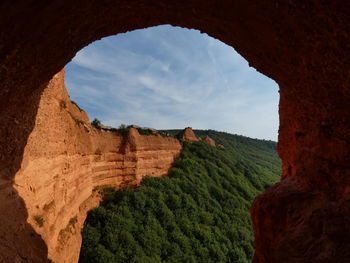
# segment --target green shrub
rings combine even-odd
[[[91,123],[91,125],[95,128],[100,130],[101,129],[101,125],[102,125],[100,120],[96,118],[94,118],[94,119]]]
[[[146,128],[137,128],[138,131],[140,135],[152,135],[153,133],[154,132],[150,129]]]

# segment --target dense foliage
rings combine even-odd
[[[133,125],[129,125],[121,124],[118,128],[108,127],[102,127],[103,130],[114,132],[123,135],[128,135],[130,128],[134,127],[135,128],[137,129],[139,134],[142,135],[151,135],[155,134],[155,130],[145,127],[140,127]],[[164,132],[159,132],[160,135],[165,136]],[[101,126],[101,123],[98,124]],[[91,124],[95,126],[93,123]]]
[[[249,209],[251,203],[256,195],[278,180],[280,171],[280,161],[277,156],[274,142],[250,139],[245,137],[212,131],[195,131],[200,137],[207,134],[219,143],[225,146],[225,150],[202,143],[185,143],[183,152],[180,157],[175,163],[168,176],[157,178],[146,177],[142,182],[142,186],[134,190],[126,189],[106,194],[103,204],[90,212],[83,230],[83,241],[80,259],[81,263],[92,262],[96,263],[131,262],[147,263],[166,262],[216,262],[237,262],[241,263],[250,262],[253,254],[253,241]],[[166,131],[170,134],[175,131]]]
[[[91,123],[91,125],[97,129],[101,129],[101,121],[99,119],[95,118],[94,119]]]

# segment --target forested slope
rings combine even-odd
[[[91,211],[86,222],[83,232],[83,243],[80,258],[80,262],[110,263],[115,262],[146,262],[152,263],[159,262],[250,262],[253,254],[253,238],[249,212],[250,205],[255,196],[269,186],[279,180],[280,168],[280,161],[275,151],[276,143],[269,141],[257,140],[235,135],[210,130],[205,131],[195,130],[197,136],[202,137],[208,135],[218,143],[224,145],[224,149],[207,145],[203,142],[185,143],[182,154],[175,163],[168,176],[157,178],[148,177],[143,180],[142,186],[136,189],[126,189],[118,191],[106,191],[105,200],[101,206]],[[169,134],[176,135],[180,130],[167,130]]]

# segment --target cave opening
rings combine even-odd
[[[86,111],[91,119],[97,118],[103,130],[120,132],[128,126],[156,129],[158,133],[179,131],[188,126],[196,128],[195,135],[199,138],[209,135],[224,144],[226,135],[213,131],[218,130],[266,140],[272,149],[277,146],[269,140],[277,140],[278,114],[278,86],[274,81],[257,72],[254,68],[249,67],[248,62],[231,47],[196,30],[163,25],[111,36],[95,42],[81,50],[77,54],[65,67],[65,83],[71,100],[80,111]],[[197,226],[182,225],[182,220],[189,220],[187,213],[183,214],[181,220],[172,217],[178,232],[168,235],[182,235],[181,244],[154,233],[161,230],[166,233],[166,226],[154,226],[150,220],[142,228],[152,225],[147,231],[130,229],[117,223],[126,221],[125,210],[130,209],[133,218],[139,217],[129,204],[125,204],[124,210],[115,212],[113,221],[108,223],[118,230],[111,232],[97,227],[94,222],[102,220],[99,213],[112,213],[105,201],[102,206],[92,211],[83,231],[83,247],[80,257],[80,262],[129,262],[131,255],[117,257],[128,249],[123,246],[116,247],[116,243],[130,242],[137,258],[132,260],[148,259],[153,262],[157,262],[157,256],[166,261],[176,259],[182,261],[194,260],[200,262],[210,257],[204,253],[200,259],[184,250],[183,254],[165,248],[160,252],[146,244],[144,238],[153,243],[157,241],[165,243],[170,242],[174,246],[184,246],[183,242],[188,243],[187,248],[194,244],[201,244],[198,238],[186,236],[180,226],[194,228],[222,219],[213,215],[212,207],[197,207],[200,217],[190,219],[199,222]],[[258,140],[242,139],[249,141],[247,145],[237,137],[231,136],[236,148],[247,146],[248,150],[232,150],[229,144],[225,145],[227,151],[236,151],[234,156],[225,156],[218,152],[216,158],[232,158],[232,163],[217,166],[213,160],[207,159],[218,170],[232,164],[231,181],[225,182],[226,186],[235,184],[233,177],[241,175],[246,184],[253,184],[251,189],[236,185],[237,189],[228,187],[234,194],[226,196],[228,202],[236,203],[230,210],[239,205],[238,196],[242,197],[244,209],[235,213],[242,213],[241,218],[234,219],[230,214],[228,223],[233,231],[225,246],[230,246],[230,254],[222,248],[223,242],[215,241],[218,249],[202,244],[200,250],[212,249],[212,253],[226,255],[212,259],[216,261],[237,260],[248,263],[252,258],[252,230],[249,224],[235,225],[234,221],[249,220],[249,207],[254,197],[260,193],[271,184],[278,181],[280,174],[280,163],[276,154],[266,150],[259,152],[258,148],[249,148],[249,144],[259,144]],[[173,203],[182,199],[186,192],[176,193],[164,191],[165,201],[156,205],[169,208],[168,213],[173,214],[181,213]],[[140,181],[143,189],[134,193],[136,202],[144,203],[144,199],[153,199],[146,193],[153,181]],[[108,189],[104,199],[112,195],[111,189],[105,187],[116,187],[101,179],[104,173],[100,173],[99,184],[102,193]],[[247,167],[242,170],[238,158],[249,158],[254,155],[259,156],[268,155],[266,159],[250,159],[257,164],[242,163]],[[160,213],[151,203],[146,210],[143,203],[139,209],[144,214]],[[270,169],[261,160],[272,163],[271,177],[267,176],[261,169]],[[197,204],[203,198],[210,198],[216,194],[211,190],[196,199]],[[261,171],[262,175],[270,178],[261,180],[257,177],[255,169]],[[246,235],[246,243],[237,241],[236,235]],[[118,183],[119,189],[131,187],[130,183]],[[143,176],[160,176],[150,169]],[[204,188],[211,175],[209,171],[207,179],[201,179]],[[207,183],[212,189],[225,186]],[[186,145],[186,150],[197,150]],[[113,176],[126,176],[117,172]],[[182,202],[195,202],[192,198]],[[156,179],[161,186],[164,180]],[[204,235],[199,229],[197,235]],[[259,147],[266,147],[263,142]],[[145,220],[140,217],[137,222]],[[157,158],[163,158],[158,154]],[[197,158],[194,154],[191,158]]]
[[[41,95],[50,79],[68,63],[80,49],[98,39],[131,30],[164,24],[169,24],[201,30],[235,48],[259,71],[276,80],[280,88],[279,115],[280,119],[278,151],[283,163],[283,179],[277,186],[265,192],[256,199],[251,209],[255,238],[255,251],[254,262],[279,263],[334,262],[347,263],[349,258],[349,201],[350,170],[349,153],[350,130],[349,125],[350,113],[348,105],[350,94],[347,84],[349,80],[349,54],[347,45],[349,37],[349,7],[342,1],[301,1],[292,3],[288,0],[272,1],[183,1],[121,1],[107,0],[102,2],[82,0],[77,2],[62,0],[55,0],[45,3],[2,1],[0,5],[1,18],[0,73],[0,107],[3,124],[0,128],[0,154],[1,183],[0,200],[1,227],[0,262],[45,262],[55,254],[64,254],[56,246],[57,234],[53,237],[47,235],[70,223],[74,225],[75,217],[68,218],[49,229],[37,228],[36,224],[46,226],[40,215],[32,212],[39,208],[51,209],[62,205],[45,201],[45,197],[53,197],[61,191],[64,197],[69,191],[70,182],[62,180],[58,182],[55,192],[49,179],[45,182],[44,170],[39,169],[33,174],[20,178],[21,171],[30,165],[25,155],[28,144],[35,136],[32,131],[41,120],[37,116]],[[66,143],[62,150],[54,143],[49,151],[45,142],[48,138],[41,137],[36,149],[31,149],[29,156],[38,159],[42,168],[51,163],[55,169],[46,168],[59,174],[66,173],[71,167],[66,163],[59,172],[54,158],[68,151],[72,144]],[[58,138],[59,125],[51,122],[51,138]],[[45,196],[34,195],[45,186],[47,190]],[[81,207],[71,206],[71,210],[78,211]],[[68,254],[77,248],[70,245]],[[32,205],[37,201],[39,206]]]

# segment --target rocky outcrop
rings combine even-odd
[[[214,146],[216,146],[216,144],[214,140],[207,135],[206,136],[203,140],[203,141],[209,145]]]
[[[195,134],[191,127],[186,127],[188,128],[185,128],[183,132],[182,139],[184,141],[191,142],[196,141],[200,141],[200,140]]]
[[[138,185],[144,176],[160,176],[166,174],[173,162],[180,152],[181,146],[177,139],[155,135],[141,136],[135,128],[131,128],[127,136],[116,133],[96,129],[91,126],[87,114],[70,101],[64,85],[64,72],[57,73],[42,94],[34,128],[25,147],[21,168],[16,175],[14,183],[16,190],[23,199],[28,211],[28,221],[45,242],[48,248],[48,256],[55,262],[78,262],[81,240],[80,231],[88,211],[99,204],[100,198],[97,189],[102,186],[107,185],[119,187],[128,187]]]
[[[213,146],[217,146],[214,140],[207,135],[206,135],[204,139],[200,138],[197,137],[195,133],[191,127],[188,127],[184,129],[182,133],[182,140],[185,141],[189,142],[200,141],[207,143],[209,145]]]

